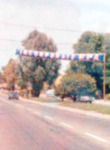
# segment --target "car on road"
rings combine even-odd
[[[9,92],[8,99],[19,99],[19,93],[14,91],[10,91],[12,92]]]
[[[96,99],[94,97],[90,96],[80,96],[79,101],[80,102],[91,103]]]

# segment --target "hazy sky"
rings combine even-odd
[[[77,42],[78,39],[83,31],[87,31],[87,30],[99,32],[110,32],[110,18],[109,20],[110,12],[110,1],[106,0],[71,0],[0,0],[0,68],[8,63],[8,62],[11,57],[16,58],[15,53],[16,48],[21,48],[21,41],[27,37],[30,32],[36,29],[41,32],[42,32],[46,33],[48,37],[52,38],[57,45],[59,54],[60,53],[73,53],[72,44],[73,43]],[[69,32],[56,30],[47,30],[46,28],[64,29],[69,30],[73,30],[73,32]],[[62,71],[63,70],[67,67],[67,61],[63,61]],[[15,41],[9,41],[6,39],[13,40]],[[68,45],[64,44],[68,42]],[[18,26],[20,25],[25,25],[23,26]]]

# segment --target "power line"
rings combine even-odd
[[[41,26],[37,27],[39,26],[29,25],[18,24],[4,23],[0,23],[0,24],[9,26],[13,26],[27,28],[36,28],[49,30],[56,31],[69,32],[77,32],[81,33],[84,32],[80,30],[66,29],[55,28],[49,27],[39,27]]]
[[[61,45],[72,45],[76,43],[56,43],[54,44]]]
[[[22,41],[10,39],[6,39],[0,38],[1,41],[5,41],[14,42],[20,42]]]
[[[8,39],[0,38],[1,42],[2,41],[14,42],[18,42],[18,43],[22,41],[18,40]],[[76,43],[56,43],[54,44],[61,45],[72,45]]]
[[[0,38],[1,42],[2,41],[14,42],[18,42],[18,43],[23,41],[18,40],[8,39]],[[77,43],[69,43],[63,42],[65,43],[55,43],[53,44],[60,45],[73,45]],[[106,44],[102,44],[102,46],[104,45]]]

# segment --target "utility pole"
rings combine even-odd
[[[103,97],[105,101],[106,86],[105,83],[106,71],[106,59],[105,61],[106,55],[106,45],[104,43],[104,64],[103,77]]]

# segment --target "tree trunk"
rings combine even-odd
[[[40,90],[38,89],[33,89],[33,96],[35,97],[39,97],[40,93]]]

